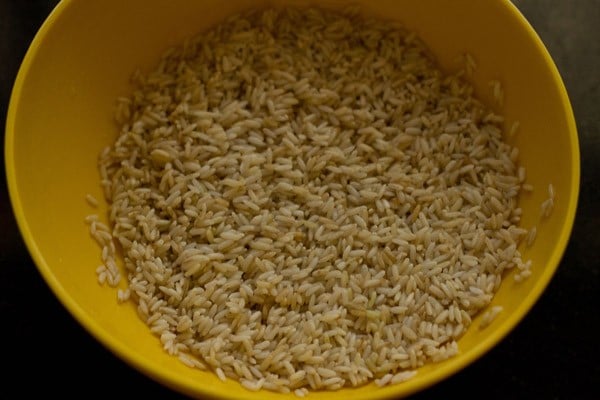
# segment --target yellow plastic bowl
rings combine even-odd
[[[210,0],[198,1],[180,0],[65,0],[53,11],[33,41],[16,80],[8,114],[6,133],[6,166],[11,199],[21,232],[41,273],[59,299],[93,336],[131,365],[172,388],[191,395],[228,398],[279,399],[288,396],[265,391],[250,393],[234,381],[221,382],[214,374],[191,369],[166,354],[130,304],[117,305],[115,291],[98,285],[95,270],[100,261],[100,250],[90,237],[82,219],[93,211],[83,199],[88,192],[102,199],[96,163],[99,152],[117,136],[112,117],[116,97],[130,93],[129,76],[138,67],[153,67],[162,52],[239,10],[271,4],[308,4],[304,1]],[[423,367],[411,381],[379,389],[374,385],[318,394],[323,399],[375,399],[411,394],[460,370],[494,346],[523,318],[547,285],[559,263],[569,237],[574,218],[579,188],[579,153],[576,127],[566,92],[556,68],[539,38],[514,6],[508,0],[415,0],[353,1],[364,5],[364,11],[374,16],[401,21],[425,40],[444,68],[453,69],[457,55],[470,52],[478,64],[473,80],[479,95],[491,104],[490,80],[498,79],[504,87],[506,100],[501,111],[509,122],[520,120],[520,129],[512,140],[521,149],[521,159],[535,192],[521,197],[524,227],[538,226],[538,236],[533,248],[522,249],[524,258],[533,260],[533,276],[519,284],[508,276],[492,302],[505,308],[488,329],[478,330],[478,319],[459,342],[460,354],[444,362]],[[540,203],[547,198],[548,183],[553,183],[556,194],[555,210],[549,219],[540,222]],[[340,7],[344,1],[319,1],[320,6]],[[101,203],[99,213],[105,213],[107,204]]]

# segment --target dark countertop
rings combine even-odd
[[[580,200],[573,235],[559,269],[542,297],[518,327],[498,345],[478,361],[452,377],[417,395],[416,399],[467,397],[492,399],[521,398],[561,399],[600,398],[600,344],[598,330],[600,323],[600,289],[599,285],[600,259],[596,252],[600,250],[600,178],[600,0],[514,0],[540,35],[556,62],[566,84],[575,113],[580,137],[582,172]],[[7,195],[5,179],[0,179],[0,311],[3,321],[0,331],[2,349],[0,360],[10,371],[0,387],[0,397],[16,391],[18,395],[5,398],[28,398],[41,388],[47,397],[127,396],[178,399],[183,397],[152,381],[128,366],[93,339],[66,311],[50,291],[36,269],[18,232]],[[10,91],[20,63],[36,31],[57,1],[51,0],[0,0],[0,124],[4,124]],[[28,377],[31,385],[18,385],[20,375]]]

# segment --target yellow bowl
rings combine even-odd
[[[198,1],[105,0],[101,1],[65,0],[54,10],[36,36],[20,69],[11,99],[6,130],[6,166],[11,199],[21,232],[41,273],[62,303],[92,335],[131,365],[172,388],[196,396],[208,395],[227,398],[281,399],[284,395],[263,391],[252,394],[233,381],[223,383],[211,373],[192,370],[164,352],[131,305],[117,305],[115,291],[98,286],[94,270],[100,261],[99,249],[90,237],[82,219],[92,211],[83,199],[86,193],[102,198],[96,166],[98,152],[117,136],[112,114],[116,97],[130,92],[129,77],[137,66],[152,67],[165,49],[210,26],[230,14],[252,6],[309,3],[305,1],[210,0]],[[522,162],[535,189],[531,195],[522,195],[523,227],[538,225],[538,237],[533,247],[522,250],[525,259],[533,259],[533,275],[521,284],[507,277],[492,303],[505,309],[488,329],[477,330],[478,319],[459,342],[460,354],[444,362],[423,367],[414,379],[398,385],[378,388],[373,384],[360,388],[320,393],[324,399],[372,399],[411,394],[456,372],[489,350],[521,320],[543,291],[557,267],[567,243],[574,219],[579,187],[579,153],[576,127],[566,92],[556,68],[539,38],[514,6],[507,0],[472,1],[406,0],[358,1],[370,15],[399,20],[425,40],[444,68],[452,69],[457,55],[470,52],[479,65],[472,79],[477,91],[485,101],[492,101],[488,81],[498,79],[505,89],[506,101],[501,111],[509,122],[520,120],[520,130],[512,140],[520,148]],[[555,210],[549,219],[539,222],[541,202],[547,198],[547,184],[552,183],[556,193]],[[329,0],[318,4],[337,7],[345,2]],[[99,213],[105,213],[107,204],[101,203]]]

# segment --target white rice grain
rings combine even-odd
[[[548,198],[542,202],[541,207],[540,205],[541,210],[541,214],[542,218],[548,218],[551,214],[553,210],[554,206],[554,202],[553,198]]]
[[[535,226],[533,226],[530,230],[527,236],[526,243],[527,247],[531,247],[533,244],[536,238],[537,234],[537,227]]]
[[[130,290],[128,289],[123,290],[119,289],[118,288],[117,294],[117,298],[119,303],[122,303],[128,301],[130,297]]]
[[[518,121],[514,121],[511,125],[508,135],[508,138],[511,138],[516,134],[520,127],[520,122]]]
[[[417,374],[417,371],[405,371],[395,374],[391,379],[391,384],[395,384],[407,381],[413,377]]]
[[[491,87],[494,100],[495,101],[497,105],[502,106],[504,103],[504,91],[501,83],[497,80],[493,80],[489,82],[489,86]]]
[[[548,186],[548,192],[549,198],[553,200],[555,199],[555,194],[554,187],[551,182]]]
[[[85,198],[87,202],[91,207],[96,208],[99,206],[99,202],[98,201],[94,196],[90,194],[86,194]]]
[[[484,329],[489,326],[498,315],[503,309],[503,307],[501,306],[493,306],[487,311],[483,314],[479,327],[479,329]]]

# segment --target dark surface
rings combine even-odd
[[[539,301],[518,327],[496,347],[478,361],[456,375],[417,395],[417,399],[468,397],[489,399],[522,398],[551,399],[600,398],[600,357],[598,333],[600,311],[599,290],[600,214],[597,209],[600,204],[600,117],[600,0],[521,0],[515,2],[539,33],[559,67],[571,98],[579,130],[582,164],[581,192],[578,213],[571,241],[557,273]],[[5,180],[0,179],[0,298],[2,365],[11,371],[2,379],[0,398],[27,398],[41,388],[47,396],[74,397],[130,395],[175,399],[182,397],[133,370],[95,341],[68,313],[49,290],[30,258],[17,229],[8,199]],[[0,0],[0,122],[4,125],[10,91],[20,63],[35,33],[56,2],[51,0]],[[28,376],[30,384],[21,386],[17,377]],[[11,391],[20,394],[6,396]]]

